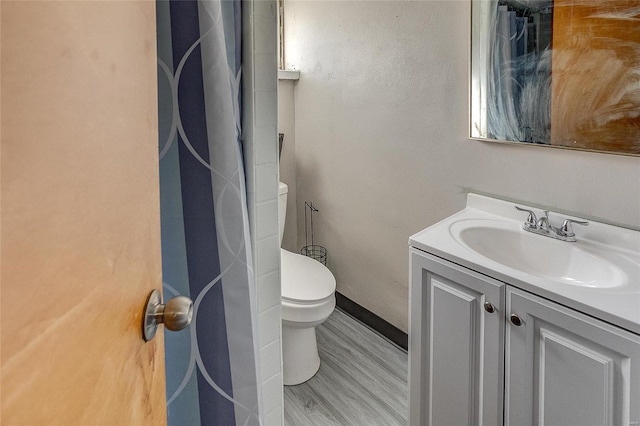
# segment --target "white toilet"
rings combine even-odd
[[[336,282],[332,273],[321,263],[311,258],[281,249],[282,348],[283,352],[283,385],[294,385],[302,383],[313,377],[320,367],[320,359],[318,354],[315,327],[325,321],[333,311],[335,307],[335,296]],[[288,186],[280,182],[279,187],[279,216],[280,238],[281,244],[285,223]]]

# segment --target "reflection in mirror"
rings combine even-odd
[[[471,138],[519,142],[636,155],[640,155],[640,0],[472,0]]]

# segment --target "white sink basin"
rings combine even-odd
[[[629,282],[629,272],[635,275],[637,268],[633,268],[624,257],[586,241],[568,242],[558,240],[524,231],[520,224],[510,221],[468,219],[453,222],[450,226],[450,232],[453,238],[464,247],[489,260],[518,271],[541,277],[554,282],[589,288],[597,288],[622,291]]]
[[[640,334],[640,232],[592,220],[588,226],[575,228],[577,242],[566,242],[528,232],[521,228],[528,215],[516,210],[512,202],[470,193],[467,197],[467,207],[451,216],[410,237],[409,242],[413,248],[445,260],[510,285],[535,294]],[[551,223],[557,226],[566,218],[582,219],[551,211],[550,216]],[[534,211],[539,218],[543,214],[542,209],[518,204]]]

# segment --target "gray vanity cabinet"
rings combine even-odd
[[[501,425],[503,417],[503,401],[504,283],[492,279],[412,248],[410,257],[412,282],[410,301],[410,315],[409,352],[410,425],[447,425]]]
[[[505,424],[514,426],[527,425],[638,425],[640,418],[640,337],[619,328],[531,294],[508,286],[506,310],[508,319],[505,344]]]
[[[409,372],[410,408],[410,426],[483,425],[523,426],[528,425],[567,426],[640,425],[640,336],[486,276],[412,247],[410,251],[411,288],[410,299]]]

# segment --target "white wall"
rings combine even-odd
[[[288,189],[287,212],[285,232],[283,236],[282,247],[290,251],[299,252],[298,240],[297,242],[296,185],[295,148],[295,117],[293,97],[296,80],[286,79],[278,81],[278,132],[285,135],[283,147],[280,159],[280,180],[288,185]]]
[[[640,158],[546,148],[477,142],[468,139],[468,79],[469,1],[345,1],[341,2],[286,0],[286,67],[302,71],[295,88],[295,156],[299,243],[304,229],[302,200],[311,200],[321,209],[315,222],[317,242],[328,247],[330,266],[338,281],[338,291],[402,329],[407,331],[408,267],[407,240],[410,235],[463,208],[466,192],[477,192],[636,228],[640,227]]]

